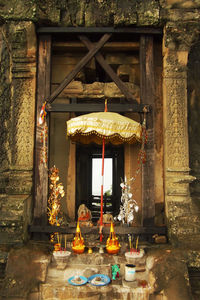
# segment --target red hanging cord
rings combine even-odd
[[[102,232],[103,224],[103,194],[104,178],[104,164],[105,148],[105,138],[103,138],[102,147],[102,175],[101,192],[101,204],[100,221],[100,242],[102,242],[102,238],[103,236]],[[105,101],[105,107],[104,112],[107,112],[107,98]]]

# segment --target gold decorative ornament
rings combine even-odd
[[[77,225],[76,231],[74,239],[72,243],[72,249],[74,252],[75,253],[79,254],[83,253],[85,249],[84,240],[81,234],[79,223],[79,222],[78,220]]]
[[[60,223],[58,217],[60,210],[60,202],[61,198],[65,195],[62,183],[58,183],[59,179],[59,170],[55,166],[50,169],[49,179],[50,177],[50,186],[49,184],[50,191],[50,195],[48,201],[48,212],[47,210],[48,220],[50,225],[60,226]]]
[[[110,231],[110,235],[108,239],[107,238],[106,249],[109,254],[117,254],[119,251],[121,246],[118,240],[118,239],[115,234],[113,224],[111,221]]]

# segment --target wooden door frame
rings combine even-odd
[[[97,28],[89,30],[85,28],[80,29],[70,28],[48,28],[39,28],[38,45],[38,62],[37,85],[37,98],[36,121],[35,159],[34,194],[35,201],[34,208],[34,224],[42,225],[46,225],[47,220],[46,215],[48,191],[48,171],[40,162],[40,154],[41,144],[40,135],[42,128],[37,122],[42,104],[47,100],[47,109],[49,112],[56,111],[64,112],[75,111],[88,111],[91,109],[96,110],[100,108],[94,105],[81,107],[82,104],[76,104],[62,105],[62,107],[58,105],[53,106],[52,102],[73,79],[80,70],[90,59],[96,55],[96,58],[102,62],[102,57],[98,52],[111,35],[112,32],[121,32],[111,28]],[[147,162],[143,167],[142,177],[144,189],[143,190],[143,225],[148,226],[152,226],[155,213],[154,192],[155,180],[153,175],[154,169],[154,163],[152,164],[154,153],[153,149],[154,141],[154,109],[154,92],[153,47],[153,38],[154,34],[161,34],[161,30],[153,29],[141,29],[135,28],[135,30],[123,29],[124,32],[141,34],[140,43],[140,72],[141,78],[140,82],[141,100],[141,104],[136,103],[129,91],[123,89],[124,84],[115,78],[115,82],[125,95],[129,103],[125,103],[120,105],[116,105],[116,111],[123,111],[143,113],[144,106],[150,112],[148,119],[148,123],[149,141],[147,147]],[[90,50],[83,60],[76,66],[74,71],[69,74],[52,94],[50,93],[51,69],[51,57],[52,35],[58,32],[74,32],[75,30],[78,34],[90,32],[88,33],[102,32],[103,36],[99,41],[96,46],[91,47],[91,44],[85,36],[81,36],[87,46]],[[108,69],[108,74],[110,74],[110,70],[103,60],[103,66]],[[112,105],[111,111],[115,111],[115,105]],[[152,176],[150,181],[149,173]],[[111,78],[114,77],[112,73]]]

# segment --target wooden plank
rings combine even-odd
[[[100,53],[98,53],[94,56],[105,71],[115,83],[117,86],[125,96],[126,97],[128,101],[130,101],[134,103],[138,103],[137,102],[126,86],[116,74]],[[86,36],[79,36],[79,38],[88,49],[91,50],[93,46],[93,45],[90,41]]]
[[[102,50],[110,51],[115,52],[113,51],[118,51],[122,52],[124,51],[128,51],[133,50],[131,51],[139,50],[139,42],[126,42],[122,41],[124,42],[109,42],[105,44],[102,48]],[[85,45],[84,47],[83,43],[77,42],[59,42],[55,41],[52,45],[53,49],[65,51],[81,50],[81,51],[86,50]],[[93,45],[96,45],[96,43],[93,43]]]
[[[126,235],[130,233],[133,234],[141,234],[152,235],[157,233],[158,234],[167,234],[167,228],[166,226],[162,226],[158,227],[156,226],[140,227],[142,226],[137,227],[119,226],[115,226],[115,233],[121,235]],[[64,233],[69,233],[67,234],[75,233],[76,229],[75,225],[72,227],[68,226],[64,227],[58,226],[60,227],[54,226],[38,226],[32,225],[30,226],[29,227],[29,232],[32,233],[42,232],[45,233],[51,233],[55,232]],[[81,233],[84,234],[94,234],[98,235],[99,231],[99,227],[97,226],[93,226],[92,228],[88,227],[81,227]],[[103,232],[108,235],[110,231],[110,227],[103,227]]]
[[[50,84],[51,52],[51,35],[43,35],[39,37],[38,62],[37,88],[37,99],[36,122],[36,136],[35,167],[35,189],[34,193],[35,199],[34,216],[34,220],[35,224],[42,224],[40,225],[46,224],[47,217],[46,212],[47,214],[47,208],[48,186],[48,172],[44,165],[40,163],[41,157],[41,153],[42,145],[41,138],[42,126],[38,124],[39,115],[43,103],[50,93]]]
[[[142,173],[142,198],[143,220],[143,225],[151,226],[154,222],[155,212],[155,203],[154,199],[155,193],[155,178],[154,171],[155,167],[154,150],[154,83],[154,73],[153,50],[153,36],[146,36],[142,35],[140,39],[140,91],[141,103],[145,103],[151,105],[151,112],[147,116],[147,135],[148,139],[147,143],[145,147],[146,153],[146,162],[143,166]]]
[[[47,101],[48,103],[52,103],[53,101],[63,90],[74,78],[79,72],[91,59],[99,50],[107,41],[111,36],[111,34],[104,34],[103,36],[95,46],[83,57],[75,67],[73,71],[68,74],[56,89],[50,96]]]
[[[47,105],[47,111],[50,112],[93,112],[104,111],[105,107],[105,103],[99,104],[94,104],[90,103],[84,104],[56,104],[52,103]],[[132,112],[143,113],[144,106],[145,107],[146,107],[148,112],[150,109],[149,105],[141,104],[109,104],[108,102],[108,111],[115,112]]]
[[[38,34],[39,33],[127,33],[152,34],[161,35],[163,31],[162,28],[139,27],[125,28],[104,27],[41,27],[37,29]]]

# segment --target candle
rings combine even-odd
[[[66,249],[66,233],[64,237],[65,239],[65,251]]]

